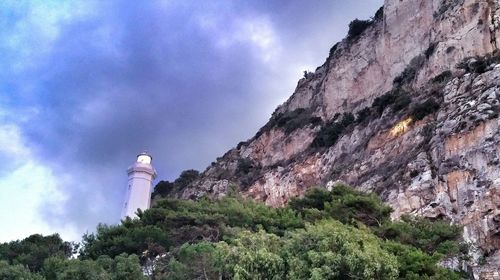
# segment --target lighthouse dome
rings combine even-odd
[[[137,157],[137,162],[145,164],[151,164],[152,158],[153,157],[146,152],[141,152]]]

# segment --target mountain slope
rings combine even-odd
[[[254,137],[226,153],[203,172],[200,177],[174,194],[179,197],[192,198],[208,195],[216,197],[224,196],[234,183],[243,194],[274,206],[280,206],[314,186],[332,186],[334,182],[341,181],[368,192],[376,192],[395,209],[394,218],[406,213],[435,218],[445,218],[464,226],[464,239],[473,244],[471,251],[471,263],[478,278],[481,273],[493,273],[500,265],[500,136],[499,132],[500,72],[497,48],[499,44],[500,4],[497,0],[386,0],[383,9],[369,22],[358,21],[351,24],[349,36],[333,48],[325,63],[299,81],[295,91],[288,101],[277,108],[270,120]],[[486,263],[482,270],[475,266]]]

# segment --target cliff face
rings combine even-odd
[[[226,153],[203,172],[202,177],[176,195],[186,198],[204,195],[223,196],[232,182],[239,185],[243,194],[274,206],[280,206],[314,186],[330,187],[338,180],[368,192],[376,192],[395,209],[394,218],[406,213],[435,218],[445,218],[464,225],[464,239],[472,243],[472,266],[487,262],[480,268],[474,268],[475,277],[499,277],[500,257],[500,121],[500,59],[480,60],[469,60],[458,69],[456,65],[468,57],[481,56],[494,52],[500,44],[500,2],[496,0],[385,0],[384,15],[375,19],[371,25],[355,38],[347,38],[333,48],[325,63],[299,81],[295,91],[288,101],[277,108],[270,121],[251,139]]]

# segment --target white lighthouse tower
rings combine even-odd
[[[128,177],[128,184],[126,196],[122,211],[122,220],[127,217],[133,218],[137,217],[136,213],[138,209],[145,210],[150,208],[150,199],[152,188],[152,183],[156,176],[156,172],[151,164],[152,158],[148,153],[144,152],[137,156],[136,162],[127,169]]]

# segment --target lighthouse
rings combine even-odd
[[[125,201],[122,210],[122,219],[125,219],[126,217],[135,218],[137,217],[136,213],[138,209],[145,210],[150,208],[150,200],[153,180],[156,178],[156,172],[151,164],[152,158],[148,153],[144,152],[137,156],[137,160],[127,169],[128,179],[128,183]]]

